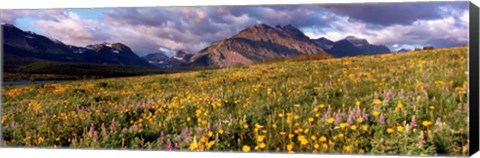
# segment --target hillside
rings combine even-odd
[[[3,87],[2,125],[5,146],[71,147],[78,148],[184,150],[203,151],[237,151],[249,149],[258,152],[335,153],[350,153],[436,155],[466,155],[468,144],[468,124],[467,47],[440,49],[391,54],[364,56],[322,60],[300,56],[295,60],[289,60],[213,70],[112,79],[106,79],[25,86]]]

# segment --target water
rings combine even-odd
[[[46,81],[33,81],[35,82],[27,81],[3,81],[2,86],[18,86],[22,85],[39,84],[43,84],[55,82],[65,82],[68,80],[48,80]]]

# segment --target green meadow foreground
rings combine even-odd
[[[316,60],[302,57],[248,66],[183,73],[62,83],[39,85],[4,87],[2,95],[2,124],[5,146],[40,147],[58,147],[125,149],[264,152],[316,153],[404,154],[411,155],[466,155],[468,148],[468,122],[467,47],[452,48],[394,54],[355,57],[324,60]]]

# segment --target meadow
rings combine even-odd
[[[84,148],[201,151],[264,152],[309,153],[397,154],[412,155],[466,155],[468,150],[468,122],[467,47],[456,47],[403,53],[352,57],[324,60],[311,60],[307,58],[299,58],[246,66],[170,74],[78,81],[37,85],[2,87],[2,125],[4,145],[13,147]]]

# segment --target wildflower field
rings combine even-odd
[[[317,153],[391,154],[422,155],[466,155],[468,148],[468,122],[467,47],[456,47],[403,53],[353,57],[323,60],[288,60],[238,67],[171,74],[68,82],[37,85],[2,87],[2,125],[4,145],[16,147],[55,147],[164,150],[256,152]]]

